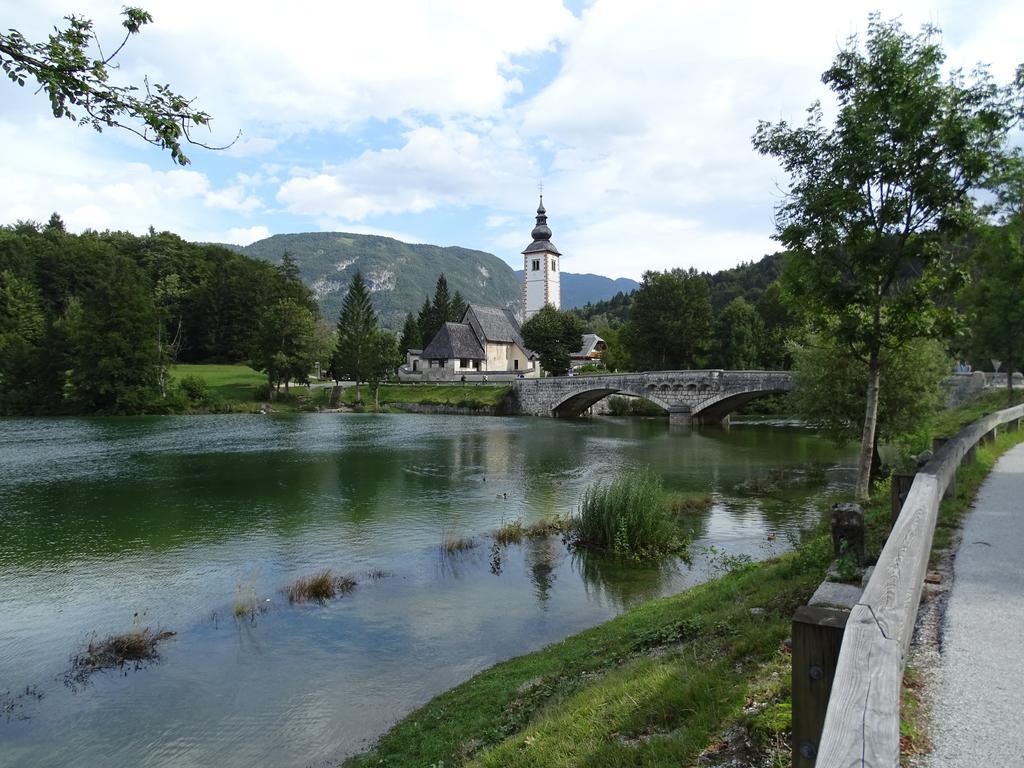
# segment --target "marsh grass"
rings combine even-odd
[[[539,539],[564,533],[569,526],[568,521],[556,515],[527,523],[520,519],[505,522],[498,528],[491,532],[490,536],[498,546],[503,547],[512,544],[520,544],[525,539]]]
[[[652,470],[646,469],[625,471],[608,482],[599,482],[584,490],[571,536],[574,545],[609,551],[637,558],[648,558],[680,551],[686,548],[680,533],[667,514],[665,493],[661,479]]]
[[[450,555],[454,555],[475,548],[479,543],[474,537],[462,535],[446,531],[443,535],[440,547],[443,554]]]
[[[233,605],[233,615],[237,620],[247,619],[252,622],[259,616],[267,612],[269,608],[269,599],[261,600],[257,595],[254,580],[250,579],[237,585]]]
[[[141,627],[138,613],[133,618],[133,627],[129,632],[110,635],[102,639],[92,636],[84,650],[72,656],[70,669],[65,678],[65,682],[73,687],[78,684],[84,684],[93,673],[106,669],[123,668],[127,663],[138,670],[147,664],[160,660],[159,645],[165,640],[174,636],[175,632]]]
[[[357,587],[357,582],[352,577],[335,575],[330,569],[325,569],[313,575],[299,578],[284,590],[289,602],[293,604],[311,602],[324,603],[330,600],[350,594]]]

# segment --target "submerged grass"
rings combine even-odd
[[[452,555],[475,548],[479,543],[475,537],[447,532],[443,534],[440,547],[442,552],[448,555]]]
[[[520,543],[525,539],[534,539],[562,533],[566,530],[566,521],[558,517],[550,517],[527,523],[519,519],[506,522],[492,532],[491,536],[498,545],[503,546]]]
[[[323,603],[329,600],[350,594],[358,584],[352,577],[335,575],[330,569],[326,569],[310,576],[299,578],[284,590],[290,604],[312,602]]]
[[[633,557],[646,558],[679,551],[685,548],[680,532],[667,513],[666,496],[661,479],[649,468],[625,471],[608,482],[599,482],[584,491],[572,533],[574,545],[609,551]]]
[[[160,659],[159,646],[164,640],[174,636],[175,632],[141,627],[137,613],[133,619],[133,627],[129,632],[110,635],[102,639],[92,636],[84,650],[72,656],[70,669],[65,676],[65,683],[73,688],[87,683],[93,673],[107,669],[122,668],[126,665],[133,665],[136,669]]]

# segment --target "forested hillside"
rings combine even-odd
[[[521,284],[508,264],[492,254],[463,248],[404,243],[389,237],[330,232],[276,235],[244,247],[227,246],[244,255],[278,264],[287,252],[298,265],[301,278],[311,289],[324,318],[330,322],[337,320],[345,293],[356,271],[361,273],[369,288],[373,305],[383,326],[391,330],[400,330],[407,313],[418,309],[433,291],[438,275],[445,274],[452,293],[458,292],[468,302],[508,308],[514,307],[521,297]]]
[[[167,371],[172,362],[247,362],[284,353],[276,347],[274,323],[283,313],[298,316],[307,328],[316,321],[314,301],[292,270],[251,259],[218,246],[189,243],[170,233],[154,233],[141,237],[118,232],[67,234],[56,214],[45,227],[27,223],[0,228],[0,414],[117,413],[169,410]]]

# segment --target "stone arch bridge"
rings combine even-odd
[[[789,372],[769,371],[682,370],[613,375],[561,377],[516,380],[514,386],[520,413],[538,416],[567,417],[580,415],[600,400],[614,394],[631,395],[648,400],[668,411],[671,424],[689,425],[693,423],[727,424],[729,414],[754,399],[769,394],[789,392],[796,387]]]

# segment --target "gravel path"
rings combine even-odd
[[[946,611],[941,651],[941,680],[933,715],[933,751],[927,764],[933,768],[1024,765],[1024,443],[1003,455],[981,487],[973,509],[968,513],[954,564],[954,577]]]

